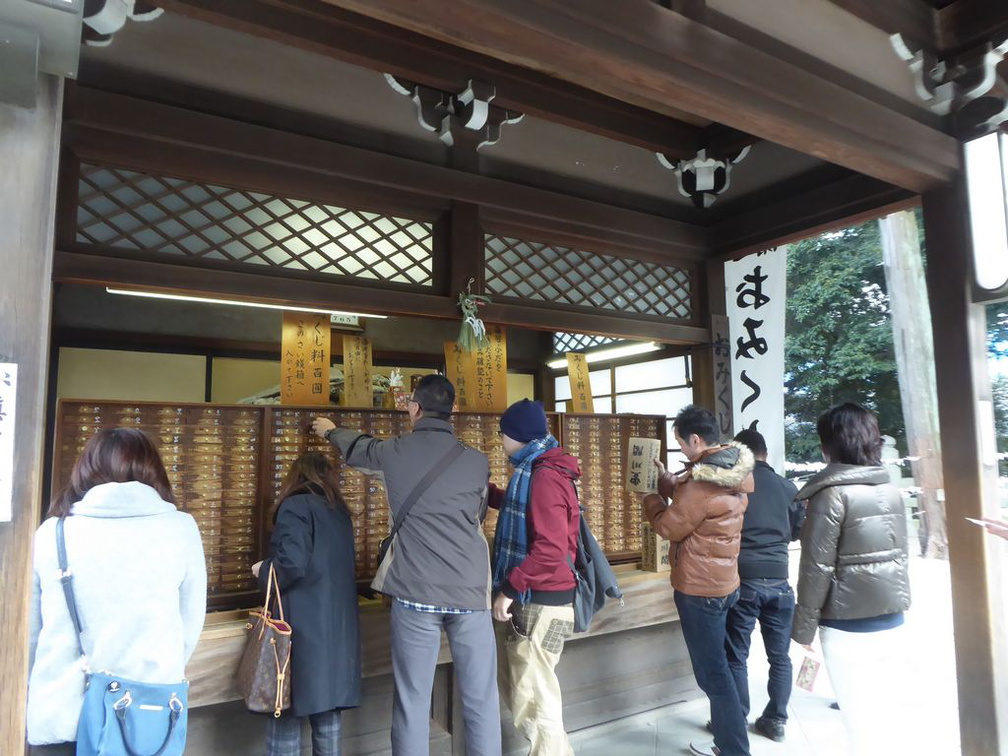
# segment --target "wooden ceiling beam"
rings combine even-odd
[[[158,5],[170,12],[316,53],[347,63],[394,75],[442,91],[461,92],[470,79],[487,82],[496,88],[495,105],[677,158],[692,158],[700,147],[701,127],[615,99],[519,66],[504,64],[489,57],[323,3],[294,0],[159,0]]]
[[[959,145],[952,137],[819,76],[645,0],[578,0],[456,0],[450,4],[437,0],[323,0],[329,4],[518,65],[529,68],[654,112],[667,113],[673,108],[762,137],[918,193],[948,182],[960,169]]]
[[[726,218],[709,228],[710,257],[734,258],[827,231],[850,226],[867,219],[910,206],[918,202],[918,197],[911,192],[863,175],[851,174],[834,181],[783,199],[772,201]]]
[[[831,3],[890,35],[898,33],[931,49],[935,49],[937,45],[936,23],[935,10],[922,0],[885,0],[881,2],[877,0],[829,0]]]

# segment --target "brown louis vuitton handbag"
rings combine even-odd
[[[247,634],[246,646],[237,673],[237,688],[250,711],[262,713],[272,712],[275,718],[291,706],[291,690],[290,667],[292,627],[285,621],[279,587],[274,568],[271,561],[267,587],[266,598],[263,607],[250,611],[246,626]],[[276,610],[280,619],[274,619],[270,610],[274,597]]]

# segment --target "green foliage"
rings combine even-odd
[[[791,246],[788,255],[788,289],[785,356],[785,396],[787,456],[791,461],[814,461],[821,458],[815,428],[816,417],[835,402],[856,401],[877,413],[882,433],[895,437],[905,454],[905,437],[878,223],[873,222],[808,239]]]
[[[989,357],[993,359],[1008,359],[1008,302],[1000,302],[987,306],[988,346]]]

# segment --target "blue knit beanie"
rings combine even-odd
[[[541,402],[523,399],[509,406],[500,419],[500,428],[503,434],[520,443],[527,443],[534,440],[546,437],[549,433],[546,416]]]

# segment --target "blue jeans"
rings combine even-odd
[[[728,611],[738,600],[739,590],[727,596],[721,597],[697,597],[674,591],[674,600],[679,616],[682,630],[698,685],[710,699],[712,728],[714,732],[714,741],[722,756],[750,756],[746,720],[739,697],[737,686],[728,664],[724,643]]]
[[[741,582],[739,601],[728,611],[725,647],[729,666],[735,679],[740,701],[745,715],[749,714],[750,704],[747,670],[747,662],[753,630],[758,619],[769,666],[768,692],[769,701],[761,716],[783,723],[787,721],[787,708],[792,688],[792,665],[789,655],[792,623],[795,607],[795,596],[786,579],[752,579]]]

